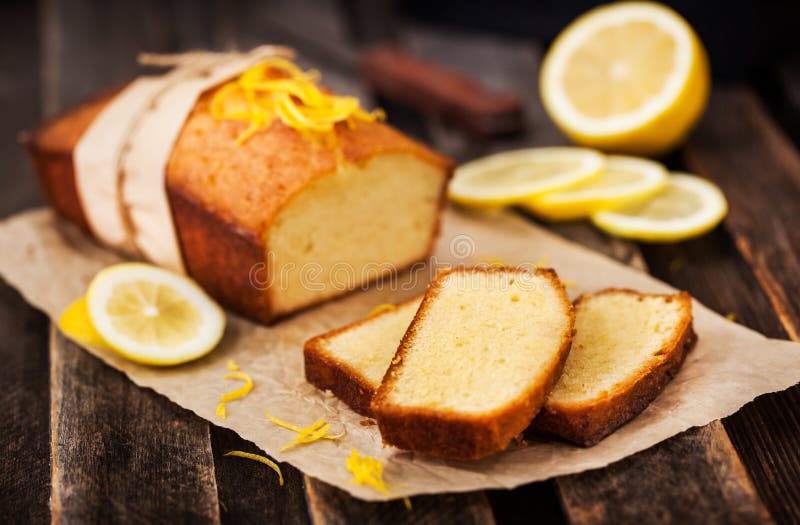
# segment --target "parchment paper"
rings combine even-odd
[[[786,389],[800,381],[800,344],[769,339],[723,318],[695,301],[695,327],[700,339],[678,375],[642,414],[594,447],[585,449],[558,442],[535,442],[516,446],[477,463],[448,462],[382,446],[377,427],[358,424],[363,418],[332,397],[304,382],[301,347],[307,338],[366,315],[376,304],[409,298],[426,286],[427,274],[420,271],[417,286],[403,286],[403,277],[394,286],[357,292],[267,328],[229,314],[227,332],[219,348],[200,361],[173,368],[153,368],[134,364],[101,349],[86,349],[125,374],[138,385],[150,387],[191,411],[252,441],[277,460],[288,462],[302,471],[366,500],[388,499],[371,488],[351,483],[344,464],[352,448],[385,461],[385,480],[393,485],[392,496],[506,487],[601,467],[651,446],[682,431],[728,415],[760,394]],[[483,257],[498,257],[511,264],[534,262],[545,256],[562,277],[576,283],[568,290],[572,296],[610,286],[628,287],[651,292],[669,292],[673,288],[643,273],[560,238],[507,212],[473,215],[450,209],[445,212],[442,235],[436,250],[437,264],[474,262]],[[0,222],[0,272],[28,301],[54,319],[73,300],[83,294],[95,271],[119,261],[118,256],[100,247],[46,210],[33,210]],[[343,426],[348,434],[338,441],[321,441],[280,453],[279,449],[295,435],[271,423],[263,416],[266,407],[278,418],[305,425],[325,416],[336,432]],[[219,419],[214,413],[220,395],[238,386],[223,380],[227,360],[232,358],[254,379],[255,389],[244,399],[228,403],[228,419]]]

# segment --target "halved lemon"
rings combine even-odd
[[[138,263],[125,263],[106,268],[98,273],[90,285],[86,297],[91,323],[106,343],[124,357],[137,362],[154,365],[174,365],[199,358],[214,349],[223,335],[225,324],[225,313],[201,288],[188,278],[148,264]]]
[[[463,164],[457,168],[449,187],[449,195],[451,199],[462,204],[480,206],[500,206],[516,203],[541,194],[566,188],[588,180],[599,175],[605,163],[605,156],[595,151],[581,148],[561,147],[550,147],[509,151],[488,156]]]
[[[648,242],[674,242],[700,235],[714,228],[727,214],[728,207],[725,197],[717,186],[702,178],[686,174],[672,174],[667,180],[665,187],[656,195],[644,203],[612,211],[601,211],[592,216],[593,223],[603,230],[614,235]]]
[[[559,127],[576,143],[604,150],[647,155],[662,154],[676,146],[684,139],[704,111],[709,94],[710,78],[707,57],[701,42],[687,22],[673,10],[660,4],[648,2],[622,2],[596,8],[577,18],[558,36],[545,58],[540,75],[540,89],[546,110]]]
[[[549,193],[526,202],[522,207],[549,220],[566,220],[582,218],[603,210],[615,209],[642,202],[657,193],[666,184],[668,172],[660,163],[644,159],[621,156],[609,156],[601,175],[589,181],[561,191]]]

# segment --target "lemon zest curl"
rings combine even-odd
[[[277,463],[264,456],[245,452],[244,451],[234,450],[224,454],[224,456],[232,456],[245,458],[260,462],[268,466],[278,474],[280,487],[284,485],[284,481],[281,470]]]
[[[323,418],[306,427],[301,427],[276,418],[265,408],[265,414],[270,421],[279,426],[297,433],[297,436],[291,441],[285,444],[280,450],[282,452],[290,449],[300,444],[304,444],[314,442],[320,439],[334,440],[345,436],[345,430],[338,434],[328,434],[328,430],[331,428],[331,424],[327,423]]]
[[[227,416],[225,403],[244,397],[253,389],[253,382],[249,375],[243,372],[237,371],[233,371],[223,376],[223,379],[237,379],[245,382],[245,384],[239,388],[221,395],[219,404],[216,410],[216,415],[222,419],[226,419]]]
[[[344,123],[352,130],[358,121],[371,122],[386,119],[385,111],[378,109],[368,112],[361,108],[358,98],[347,96],[337,96],[319,87],[320,73],[314,70],[304,71],[291,61],[281,57],[271,57],[241,74],[238,78],[223,85],[216,90],[211,99],[209,109],[212,116],[217,119],[246,121],[249,125],[235,140],[236,145],[242,145],[256,133],[269,127],[276,120],[308,137],[333,132],[335,124]]]
[[[378,305],[371,310],[367,316],[367,317],[371,317],[375,316],[384,312],[396,310],[396,305],[388,303],[384,303]]]

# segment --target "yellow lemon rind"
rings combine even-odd
[[[678,219],[671,221],[660,221],[636,218],[635,216],[625,215],[622,210],[598,212],[591,217],[592,222],[603,231],[616,236],[639,241],[653,243],[664,243],[677,242],[702,235],[712,230],[724,219],[728,211],[728,204],[720,189],[710,182],[695,176],[682,174],[672,174],[669,178],[668,184],[696,184],[695,188],[704,187],[700,194],[705,203],[702,214],[698,213],[698,218],[694,218],[690,221]]]

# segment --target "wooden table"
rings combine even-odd
[[[279,488],[272,471],[258,464],[221,456],[231,448],[259,452],[251,443],[178,407],[151,390],[143,390],[56,334],[43,316],[4,283],[0,287],[2,431],[0,435],[0,515],[4,521],[248,522],[331,523],[522,523],[652,523],[685,522],[721,523],[800,522],[800,387],[761,397],[724,421],[691,430],[607,468],[532,484],[513,490],[413,498],[410,512],[400,503],[364,503],[283,464],[286,486]],[[3,217],[41,202],[31,171],[15,140],[16,133],[105,86],[130,79],[137,73],[134,58],[138,50],[171,51],[198,48],[248,48],[263,42],[289,43],[322,69],[330,86],[370,98],[351,66],[353,28],[374,27],[334,1],[298,2],[151,2],[145,12],[130,3],[51,0],[0,6],[0,45],[2,52],[0,172],[3,182],[0,207]],[[638,245],[606,237],[583,223],[552,225],[554,231],[636,266],[692,294],[709,307],[771,337],[800,339],[800,155],[750,86],[715,86],[708,112],[686,146],[666,161],[674,169],[685,169],[710,178],[722,187],[732,206],[724,225],[700,239],[673,245]],[[391,122],[461,160],[513,147],[564,143],[539,106],[535,83],[541,48],[538,43],[390,24],[385,18],[379,20],[419,55],[444,62],[521,96],[526,103],[526,133],[496,141],[477,140],[386,103]]]

